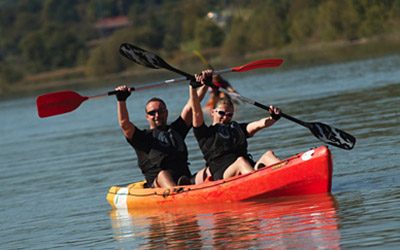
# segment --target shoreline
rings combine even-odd
[[[266,58],[283,58],[285,69],[308,67],[324,64],[336,63],[350,61],[387,56],[393,54],[400,54],[400,34],[382,38],[363,39],[355,41],[338,41],[327,43],[312,44],[299,46],[292,46],[277,50],[271,49],[250,54],[249,53],[240,58],[229,58],[229,66],[225,57],[211,57],[212,54],[219,54],[214,50],[204,52],[205,58],[206,56],[215,68],[225,68],[238,66],[254,60],[258,60]],[[28,77],[20,82],[0,87],[0,97],[4,100],[24,96],[39,95],[48,92],[70,89],[87,89],[110,86],[114,87],[121,84],[130,84],[127,82],[139,82],[160,81],[160,78],[167,79],[179,78],[180,76],[165,70],[146,69],[139,65],[133,65],[132,68],[123,72],[96,77],[90,76],[91,77],[80,76],[83,72],[83,67],[71,69],[64,69],[54,72],[48,72]],[[204,69],[205,65],[192,53],[183,53],[180,60],[175,59],[171,59],[170,64],[185,71],[194,72]],[[53,79],[58,77],[69,78],[67,79]]]

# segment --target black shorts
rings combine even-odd
[[[183,167],[180,169],[175,168],[173,169],[171,168],[165,169],[171,176],[174,182],[177,183],[178,179],[182,176],[184,175],[188,177],[191,177],[191,174],[187,167]],[[152,171],[148,171],[145,175],[146,180],[148,184],[148,186],[153,187],[154,180],[157,178],[159,172],[163,170],[164,169],[158,168],[153,168]]]
[[[176,184],[178,180],[181,176],[186,176],[190,178],[191,176],[191,174],[189,170],[185,169],[172,169],[170,168],[165,170],[168,172],[169,172],[173,179]]]
[[[222,157],[220,157],[215,160],[214,159],[212,163],[210,163],[210,171],[214,180],[216,180],[223,179],[223,175],[226,169],[232,164],[236,161],[239,156],[233,154],[229,154]],[[252,159],[250,155],[244,157],[254,167],[255,163]]]
[[[153,168],[145,173],[144,174],[145,178],[147,182],[147,184],[149,187],[153,187],[154,180],[157,178],[158,174],[162,169],[158,167],[155,167]]]

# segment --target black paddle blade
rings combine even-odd
[[[157,69],[167,67],[164,65],[168,65],[164,60],[155,54],[152,53],[140,48],[133,45],[127,43],[123,43],[120,47],[120,54],[127,58],[128,59],[133,61],[136,63],[146,67]]]
[[[184,76],[189,80],[195,80],[194,76],[173,67],[164,61],[162,58],[155,54],[147,51],[136,46],[127,43],[123,43],[120,47],[120,53],[125,57],[130,60],[134,61],[134,62],[143,66],[156,69],[163,68],[174,72]]]
[[[316,122],[318,123],[308,123],[308,126],[311,132],[320,140],[326,143],[343,149],[350,150],[354,147],[356,140],[356,138],[348,133],[341,130],[322,123]]]

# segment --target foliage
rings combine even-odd
[[[218,48],[222,56],[241,56],[247,53],[296,45],[341,40],[355,40],[392,32],[398,32],[400,21],[400,0],[260,0],[242,1],[226,0],[222,1],[206,0],[151,0],[145,1],[115,0],[19,0],[0,6],[0,74],[3,82],[13,82],[21,79],[23,75],[82,65],[86,65],[86,74],[95,75],[119,72],[126,69],[129,64],[120,57],[118,50],[121,42],[130,42],[168,56],[174,55],[176,51],[195,47],[199,49]],[[127,15],[130,22],[130,27],[122,29],[107,36],[102,36],[103,32],[95,28],[95,23],[102,18],[114,17]],[[210,12],[218,13],[217,18],[210,19],[206,16]],[[12,61],[22,65],[17,69],[8,65]]]
[[[305,8],[297,9],[292,13],[290,10],[289,15],[289,21],[288,34],[293,44],[304,44],[308,42],[314,38],[314,34],[315,26],[314,26],[318,11],[317,11],[316,7],[312,6],[306,6]]]
[[[266,1],[266,3],[258,8],[256,10],[250,18],[248,27],[247,31],[248,43],[248,49],[253,50],[262,50],[275,47],[281,47],[287,43],[288,38],[286,28],[286,15],[287,1]]]
[[[239,18],[235,18],[232,22],[232,26],[236,28],[231,30],[229,34],[225,40],[223,45],[222,48],[222,55],[227,56],[227,55],[236,56],[240,56],[245,54],[247,46],[246,32],[247,28],[247,24],[242,18],[238,17]]]
[[[115,35],[111,37],[106,41],[92,51],[89,59],[86,66],[86,73],[89,75],[102,75],[119,72],[127,68],[127,60],[121,57],[119,53],[119,48],[121,43],[128,41],[133,41],[133,44],[136,39],[137,35],[132,29],[126,28],[115,33]]]
[[[20,45],[24,62],[25,60],[26,70],[30,73],[37,73],[46,70],[53,70],[62,67],[71,67],[75,65],[80,50],[83,49],[83,43],[79,41],[74,33],[62,25],[56,24],[45,24],[40,30],[29,33],[21,40]]]
[[[78,0],[45,0],[43,4],[42,16],[43,20],[48,21],[58,22],[61,23],[78,22],[79,18],[76,7],[77,7]]]
[[[183,6],[182,31],[182,42],[186,42],[194,39],[195,37],[195,29],[196,23],[198,19],[202,19],[207,13],[206,9],[204,9],[204,6],[201,1],[186,1],[188,2],[184,2]]]
[[[210,20],[206,19],[200,19],[196,24],[196,28],[195,39],[198,43],[201,49],[213,47],[219,47],[222,43],[224,39],[224,31],[214,22]]]
[[[5,62],[3,67],[2,68],[2,76],[0,79],[0,85],[8,83],[9,84],[14,84],[14,83],[19,81],[22,80],[23,76],[23,73],[20,68],[19,68],[17,63],[13,62]]]

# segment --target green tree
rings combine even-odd
[[[247,49],[247,42],[246,31],[248,27],[246,22],[245,22],[243,18],[237,17],[233,19],[232,23],[232,27],[230,31],[223,44],[221,52],[223,56],[243,56],[245,53]]]
[[[313,36],[315,27],[315,21],[317,14],[317,9],[313,8],[306,8],[294,13],[292,20],[289,26],[288,34],[292,43],[297,44],[307,43]]]
[[[223,43],[225,36],[224,32],[214,21],[207,19],[202,19],[197,22],[196,27],[196,34],[195,36],[198,43],[201,49],[212,47],[219,47]]]
[[[348,40],[354,40],[359,38],[359,28],[361,24],[361,16],[358,4],[356,3],[359,1],[344,1],[343,3],[341,15],[341,20],[342,34],[343,38],[347,39]]]
[[[169,53],[171,53],[171,52],[179,49],[181,41],[182,41],[182,36],[183,24],[182,26],[183,15],[182,10],[179,8],[173,8],[171,9],[168,5],[164,7],[169,9],[169,14],[162,17],[166,25],[164,27],[165,34],[164,36],[162,48]]]
[[[318,12],[317,22],[318,26],[318,30],[317,32],[320,39],[324,41],[331,41],[340,38],[342,33],[342,24],[341,19],[342,5],[342,1],[338,0],[339,1],[333,0],[330,0],[323,2],[319,5]]]
[[[389,11],[388,12],[388,20],[391,27],[396,26],[394,27],[398,27],[400,19],[400,0],[393,0],[393,2]]]
[[[133,65],[129,61],[121,56],[119,52],[119,48],[121,44],[128,41],[136,45],[135,40],[141,37],[137,38],[137,33],[132,28],[126,28],[115,33],[112,37],[108,39],[102,44],[96,48],[91,51],[89,59],[86,65],[85,71],[87,75],[103,75],[111,73],[116,73],[126,69],[129,65]]]
[[[16,14],[15,10],[5,9],[0,9],[0,49],[1,53],[5,53],[7,54],[11,52],[16,50],[17,48],[15,41],[18,41],[18,37],[19,37],[18,31],[13,28],[15,20],[16,20]]]
[[[253,50],[260,50],[269,48],[274,47],[281,47],[286,44],[288,40],[286,18],[286,11],[283,9],[287,9],[286,1],[282,1],[282,2],[278,4],[273,1],[267,1],[266,3],[256,10],[248,21],[249,25],[247,32],[249,48]]]
[[[20,48],[23,54],[25,65],[27,70],[32,73],[37,73],[46,70],[51,70],[63,67],[71,67],[75,65],[79,52],[84,48],[84,44],[78,40],[76,35],[64,26],[53,24],[44,25],[39,31],[32,32],[23,38],[20,44]]]
[[[75,65],[79,51],[84,48],[83,43],[77,39],[77,35],[70,30],[65,27],[61,26],[57,26],[53,27],[45,26],[46,28],[41,31],[44,38],[49,65],[48,65],[50,69],[54,69],[62,67],[71,67]]]
[[[360,28],[360,32],[361,36],[365,36],[367,37],[385,32],[385,27],[387,16],[387,12],[385,8],[385,6],[383,2],[377,2],[371,3],[370,2],[366,3],[370,6],[365,6],[365,18],[362,23]]]
[[[198,0],[196,1],[190,1],[182,2],[183,6],[182,5],[183,10],[182,31],[182,41],[185,42],[191,41],[195,39],[195,28],[197,20],[201,18],[204,18],[207,12],[207,9],[205,5],[202,1]]]
[[[47,53],[42,36],[41,36],[40,32],[33,32],[28,34],[21,40],[20,45],[21,50],[24,61],[24,67],[26,71],[30,73],[34,73],[41,72],[47,69],[46,67],[46,63],[44,59],[46,53]]]
[[[79,0],[46,0],[43,4],[42,17],[44,21],[68,22],[78,22],[79,20],[79,16],[77,11],[76,8],[78,1]]]
[[[92,17],[103,18],[119,16],[126,15],[128,14],[130,6],[141,2],[142,1],[120,0],[91,0],[88,4],[88,14]]]
[[[23,12],[18,14],[14,23],[13,24],[13,29],[17,30],[18,32],[19,37],[21,37],[30,32],[40,29],[40,24],[41,26],[40,20],[38,19],[36,14],[31,13],[27,12]]]
[[[288,34],[290,43],[295,44],[305,44],[314,39],[315,29],[315,25],[317,14],[317,9],[319,4],[322,0],[293,0],[288,7],[288,12],[286,16],[286,20],[288,27]]]
[[[0,64],[0,84],[7,85],[13,84],[23,79],[24,75],[22,70],[18,62],[18,58],[14,57],[7,57],[7,59],[3,62],[5,63]]]
[[[153,10],[157,10],[157,8],[152,6],[154,4],[150,4],[143,1],[135,1],[131,6],[129,10],[128,16],[131,21],[133,27],[141,27],[146,25],[149,20],[149,13]],[[159,12],[158,10],[157,13]]]

